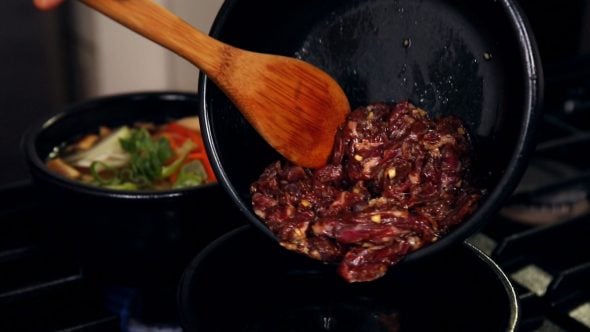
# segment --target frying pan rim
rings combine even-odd
[[[519,47],[519,52],[525,73],[523,77],[524,85],[522,124],[518,134],[518,138],[504,173],[491,192],[486,196],[484,201],[468,219],[444,236],[438,241],[411,253],[404,257],[403,261],[412,261],[430,255],[451,245],[459,239],[463,240],[481,228],[499,208],[502,203],[514,190],[524,172],[532,150],[534,132],[543,100],[543,78],[541,61],[537,45],[528,21],[519,5],[514,0],[502,0],[497,3],[502,6],[512,30],[516,33]],[[199,112],[202,123],[202,132],[208,154],[212,162],[212,166],[220,183],[246,218],[265,234],[278,241],[276,237],[261,220],[256,217],[244,202],[223,168],[216,145],[207,105],[207,88],[209,81],[206,74],[199,72]],[[210,31],[210,35],[218,38],[223,24],[238,0],[227,0],[221,7],[214,21]]]

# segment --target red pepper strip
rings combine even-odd
[[[199,132],[190,129],[176,123],[170,123],[165,126],[163,130],[168,133],[172,134],[171,136],[177,137],[179,136],[185,139],[190,139],[198,146],[195,150],[188,155],[187,161],[194,160],[200,160],[203,164],[208,176],[208,182],[216,182],[216,178],[213,171],[204,147],[204,142]],[[173,180],[175,180],[177,174],[174,174]],[[184,143],[184,139],[179,145],[180,146]]]
[[[174,172],[172,175],[170,175],[169,179],[170,177],[170,181],[173,185],[176,181],[179,173],[179,171]]]
[[[203,142],[200,133],[175,123],[171,123],[165,126],[164,131],[170,132],[186,138],[190,138],[192,141],[198,145],[197,150],[203,150],[204,148]]]

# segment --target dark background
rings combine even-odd
[[[21,137],[31,123],[47,117],[61,110],[66,106],[83,98],[84,90],[77,69],[78,65],[75,51],[76,39],[72,29],[72,21],[74,20],[67,5],[50,13],[39,12],[34,9],[31,0],[1,0],[0,6],[0,186],[28,180],[29,176],[24,162],[20,145]],[[532,26],[539,45],[546,73],[552,73],[553,68],[560,64],[571,62],[573,67],[580,58],[590,54],[590,3],[585,0],[552,1],[520,0]],[[574,69],[578,71],[590,71],[585,65]]]
[[[77,90],[72,79],[75,72],[71,62],[74,58],[71,49],[71,43],[68,39],[69,8],[65,7],[50,13],[37,12],[32,4],[32,0],[2,0],[0,4],[0,175],[0,185],[26,180],[28,175],[21,152],[21,137],[32,121],[44,118],[56,112],[67,103],[77,99]]]

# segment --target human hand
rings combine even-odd
[[[59,6],[65,0],[33,0],[33,3],[38,9],[43,10],[50,10],[55,8]]]

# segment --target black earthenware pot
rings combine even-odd
[[[132,286],[154,285],[162,282],[175,283],[190,260],[202,247],[221,234],[241,224],[242,217],[220,185],[212,184],[179,190],[146,192],[109,190],[83,184],[57,175],[46,168],[44,161],[56,146],[97,130],[102,125],[114,127],[141,121],[149,121],[158,123],[197,114],[197,96],[192,94],[168,92],[126,94],[97,98],[79,103],[68,108],[62,113],[32,126],[24,138],[24,146],[29,167],[43,207],[47,213],[46,227],[57,237],[62,240],[78,253],[86,274],[106,281],[121,283]]]

